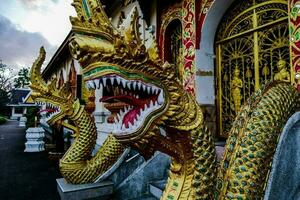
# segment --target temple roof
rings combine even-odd
[[[16,88],[11,91],[11,96],[9,104],[12,105],[14,105],[23,104],[24,100],[30,92],[30,89],[22,88]]]

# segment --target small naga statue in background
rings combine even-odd
[[[62,174],[67,181],[74,184],[93,182],[113,165],[126,147],[130,147],[140,152],[144,157],[149,158],[158,150],[172,157],[168,180],[161,199],[165,200],[226,199],[261,199],[264,195],[265,186],[270,171],[272,160],[282,128],[290,116],[295,112],[299,96],[297,91],[289,84],[285,82],[275,82],[265,86],[253,94],[243,107],[239,109],[239,93],[242,83],[238,78],[239,74],[236,70],[234,82],[236,101],[236,111],[240,109],[229,135],[223,160],[218,168],[216,161],[214,139],[205,124],[202,111],[194,96],[185,91],[180,80],[176,75],[174,66],[160,61],[157,45],[154,38],[146,44],[140,39],[138,10],[135,6],[119,30],[114,27],[105,13],[102,4],[97,0],[74,0],[73,4],[77,13],[77,17],[71,17],[72,29],[74,34],[69,43],[70,50],[74,58],[78,60],[82,68],[84,81],[92,87],[103,87],[103,97],[100,101],[108,103],[116,101],[124,101],[127,105],[117,113],[117,117],[110,126],[114,127],[112,133],[93,157],[92,153],[97,135],[95,124],[91,116],[79,102],[79,100],[73,99],[71,93],[64,87],[58,89],[55,82],[47,84],[43,79],[40,72],[42,64],[45,59],[45,51],[41,48],[40,55],[34,63],[31,70],[31,87],[33,91],[32,95],[35,101],[47,102],[54,108],[48,123],[53,124],[58,120],[67,119],[73,125],[76,137],[71,146],[60,161],[60,169]],[[164,136],[160,132],[160,126],[167,132]],[[120,88],[121,93],[112,93],[116,88]]]

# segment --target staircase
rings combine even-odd
[[[165,188],[167,181],[165,178],[164,180],[162,180],[150,183],[150,194],[154,196],[156,200],[157,199],[160,199],[161,195],[162,196],[164,188]]]
[[[170,157],[162,153],[156,153],[152,158],[147,161],[145,161],[130,174],[128,173],[129,176],[123,180],[120,184],[115,184],[113,199],[116,200],[157,200],[160,198],[165,185],[168,174],[168,170],[170,162]]]

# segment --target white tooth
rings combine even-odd
[[[155,90],[156,90],[152,85],[151,87],[151,94],[155,94]]]
[[[141,82],[137,82],[138,89],[140,90],[141,88],[141,84],[142,86]]]
[[[151,109],[154,105],[152,99],[150,102],[150,107]]]
[[[158,106],[158,102],[156,100],[154,103],[154,107]]]
[[[119,115],[122,117],[119,119],[123,118],[123,116],[125,112],[124,113],[123,109],[121,109]]]
[[[143,91],[147,90],[146,89],[146,86],[143,84],[142,83]]]
[[[135,80],[133,83],[133,89],[136,90],[137,82]]]
[[[118,121],[117,117],[114,117],[114,124],[117,124],[118,122]]]
[[[91,80],[87,82],[89,90],[90,89],[94,89],[94,85],[93,80],[92,82]]]
[[[159,105],[163,104],[164,101],[162,91],[161,91],[158,97],[158,101],[157,99]]]
[[[111,85],[115,85],[114,84],[115,77],[113,75],[111,78],[110,76]]]
[[[131,90],[131,83],[128,81],[126,85],[127,85],[128,89]]]
[[[139,95],[136,95],[136,98],[139,99]]]
[[[149,87],[147,87],[147,91],[149,95],[150,93],[151,88]]]
[[[100,81],[101,80],[97,79],[95,81],[94,79],[95,86],[96,84],[96,89],[99,89],[100,85]]]
[[[125,115],[129,110],[128,106],[125,106],[125,111],[124,109]]]
[[[133,126],[130,121],[128,124],[128,129],[131,130]]]
[[[126,80],[122,79],[122,83],[124,90],[126,87]]]
[[[120,77],[116,77],[116,78],[118,85],[120,85],[121,79]]]
[[[102,81],[103,79],[103,83],[104,87],[106,87],[106,83],[107,79],[106,77],[103,77]]]
[[[121,129],[122,131],[125,130],[125,124],[122,124]]]
[[[137,126],[137,121],[138,121],[136,117],[133,122],[133,126]]]

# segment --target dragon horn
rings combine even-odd
[[[141,25],[139,24],[139,20],[140,18],[138,10],[136,6],[131,10],[131,11],[127,18],[124,21],[120,28],[123,29],[126,43],[134,45],[136,49],[136,45],[141,46],[143,43],[141,39],[141,34],[139,30]]]
[[[100,35],[110,41],[113,41],[115,36],[119,34],[117,30],[112,24],[110,20],[106,14],[105,15],[104,7],[99,0],[74,0],[72,4],[72,5],[75,9],[77,13],[77,17],[70,17],[70,19],[72,26],[72,30],[76,32],[92,34],[90,35]]]
[[[36,59],[31,68],[30,77],[30,82],[31,82],[30,86],[33,90],[37,89],[35,90],[45,91],[45,93],[48,89],[47,90],[47,85],[43,78],[42,79],[41,72],[41,67],[44,61],[45,61],[46,53],[44,47],[41,47],[40,50],[38,58]]]

